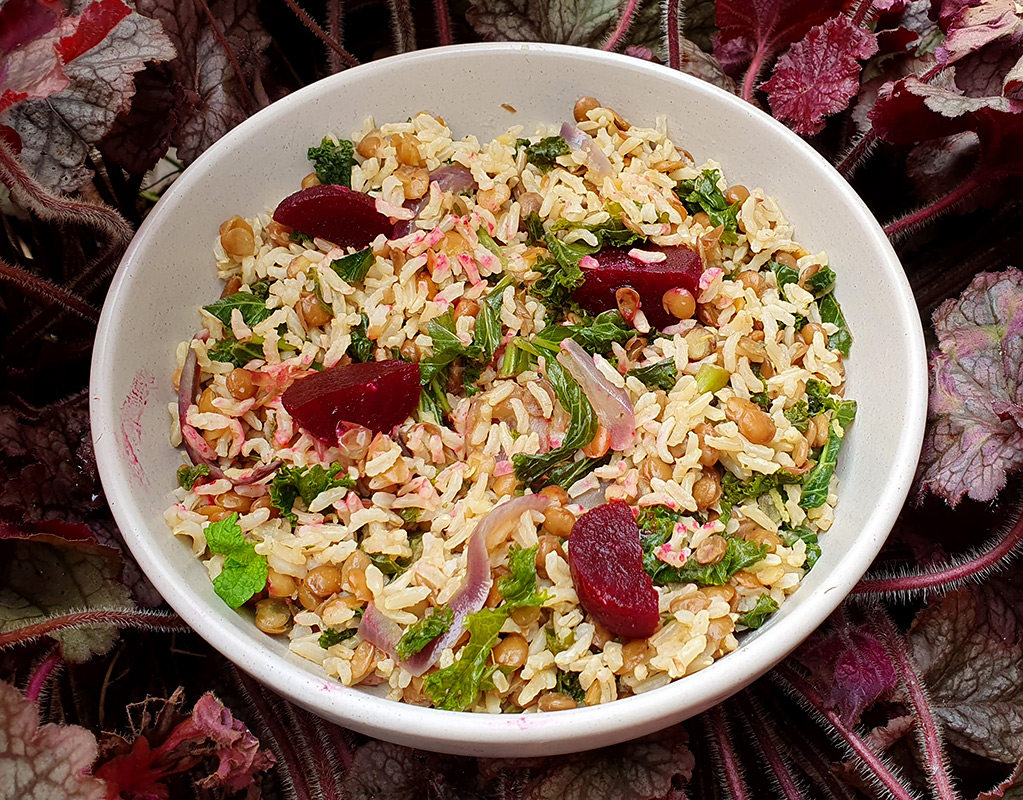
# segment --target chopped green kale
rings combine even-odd
[[[368,247],[357,252],[333,260],[330,266],[346,283],[351,284],[362,283],[366,277],[375,260],[372,249]]]
[[[338,475],[344,470],[343,465],[335,463],[327,470],[318,464],[307,467],[282,467],[278,469],[270,486],[271,503],[293,524],[297,523],[297,517],[293,511],[294,502],[300,497],[307,506],[322,492],[337,487],[352,488],[356,483],[346,474]]]
[[[852,336],[838,302],[833,293],[825,296],[818,301],[818,306],[821,317],[823,323],[829,323],[834,325],[839,329],[828,337],[828,347],[839,352],[844,356],[848,357],[853,340]]]
[[[777,280],[779,292],[784,298],[784,287],[788,285],[797,283],[799,278],[799,272],[798,270],[775,261],[771,260],[768,265],[775,275]]]
[[[232,336],[229,336],[212,344],[207,351],[208,356],[211,360],[231,363],[237,367],[243,367],[253,360],[265,360],[265,355],[263,349],[263,337],[255,336],[242,343]]]
[[[180,486],[187,490],[191,490],[199,479],[210,475],[210,468],[208,464],[203,463],[192,466],[181,466],[177,472],[177,478]]]
[[[550,233],[546,233],[543,238],[551,257],[538,260],[533,268],[542,275],[533,285],[530,290],[532,294],[542,301],[549,312],[556,312],[567,304],[573,291],[584,282],[585,277],[579,265],[580,259],[599,250],[599,246],[591,246],[581,242],[566,243]]]
[[[525,145],[526,161],[545,173],[557,166],[556,157],[570,154],[571,150],[564,138],[560,136],[548,136],[535,143]],[[517,140],[520,142],[525,140]]]
[[[346,353],[356,362],[362,363],[372,361],[374,357],[375,347],[375,342],[369,339],[367,334],[369,319],[364,313],[361,317],[361,322],[354,328],[350,332],[351,341]]]
[[[344,140],[335,143],[329,138],[324,138],[319,146],[309,148],[307,152],[307,158],[314,163],[316,174],[321,183],[339,185],[351,188],[351,170],[355,163],[353,142]]]
[[[541,218],[537,212],[531,212],[523,219],[522,223],[527,236],[527,244],[531,245],[535,245],[543,243],[545,232]]]
[[[339,631],[335,629],[329,628],[322,631],[318,639],[318,643],[320,647],[326,649],[341,642],[353,637],[357,633],[357,629],[352,628]]]
[[[372,564],[378,568],[382,574],[388,577],[395,577],[405,572],[413,561],[413,557],[399,557],[378,553],[366,553]]]
[[[401,661],[405,661],[421,651],[436,638],[450,629],[454,619],[454,610],[447,605],[434,610],[432,614],[426,616],[409,627],[404,633],[395,648],[396,654]]]
[[[268,567],[266,559],[256,553],[254,544],[246,541],[238,524],[238,513],[233,513],[222,520],[209,524],[204,531],[209,552],[226,557],[221,572],[213,581],[215,592],[232,608],[238,608],[266,586]]]
[[[836,282],[836,276],[834,271],[828,266],[823,266],[817,272],[805,279],[805,289],[813,294],[815,298],[819,299],[833,292]]]
[[[829,486],[837,464],[838,454],[847,429],[854,419],[857,407],[855,401],[842,401],[834,412],[829,425],[829,437],[814,468],[806,475],[799,504],[801,508],[808,509],[820,507],[826,500]]]
[[[500,608],[484,609],[466,617],[465,626],[470,635],[469,641],[462,649],[458,660],[448,666],[425,675],[423,681],[423,691],[433,702],[435,707],[447,710],[462,711],[471,707],[480,693],[493,687],[492,677],[498,667],[487,664],[491,652],[498,641],[501,628],[508,616],[508,610]]]
[[[809,529],[804,527],[794,528],[783,527],[779,533],[779,536],[787,547],[792,547],[799,538],[805,542],[806,560],[803,566],[804,571],[809,571],[816,563],[822,553],[818,540],[818,536]]]
[[[667,358],[661,361],[646,366],[633,368],[626,374],[638,379],[651,389],[659,388],[670,392],[675,386],[678,380],[678,372],[673,358]]]
[[[536,586],[537,576],[535,561],[538,550],[538,544],[530,548],[513,547],[509,553],[509,565],[510,573],[498,579],[498,591],[509,609],[542,605],[550,596],[544,591],[538,591]]]
[[[743,480],[726,469],[722,478],[722,496],[720,502],[722,520],[727,522],[733,507],[749,499],[754,499],[783,485],[801,483],[802,477],[781,470],[769,475],[757,474],[747,480]]]
[[[265,306],[265,298],[261,298],[250,292],[239,291],[203,308],[225,325],[229,327],[231,323],[232,310],[238,309],[245,324],[250,327],[254,326],[268,318],[274,312]]]
[[[715,563],[703,565],[691,558],[679,568],[669,567],[667,572],[662,571],[653,581],[660,585],[667,583],[694,583],[700,585],[723,585],[738,572],[761,561],[767,554],[769,546],[735,538],[728,538],[726,551],[722,559]]]
[[[396,512],[408,526],[417,523],[422,513],[422,508],[403,508],[395,510]]]
[[[802,433],[806,432],[810,415],[807,400],[800,400],[791,407],[783,412],[784,415],[794,427]]]
[[[724,229],[720,238],[721,244],[735,244],[737,240],[738,224],[737,219],[741,203],[729,204],[717,185],[722,173],[715,169],[704,170],[696,179],[680,181],[674,191],[690,213],[707,212],[713,227],[722,226]]]
[[[559,670],[557,676],[554,692],[560,693],[572,698],[579,705],[585,705],[585,692],[580,685],[579,673],[575,672]]]
[[[610,461],[611,454],[609,453],[600,458],[586,458],[561,464],[551,469],[542,481],[543,486],[556,485],[566,489],[587,475],[595,469],[606,464]]]
[[[751,629],[756,629],[762,626],[768,616],[778,610],[779,604],[769,594],[765,593],[759,596],[753,608],[739,615],[737,622]]]

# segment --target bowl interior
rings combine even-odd
[[[926,405],[925,351],[916,307],[899,263],[877,223],[846,183],[804,142],[762,112],[702,82],[637,59],[560,46],[503,44],[443,48],[380,61],[321,81],[278,102],[228,134],[185,172],[152,212],[126,253],[104,307],[94,358],[91,387],[93,434],[104,487],[116,518],[137,560],[170,604],[212,645],[272,688],[321,715],[373,736],[434,750],[481,755],[534,755],[586,749],[641,735],[701,711],[755,679],[795,647],[836,607],[881,548],[908,490],[919,451]],[[187,545],[172,538],[162,518],[182,455],[168,443],[174,347],[199,328],[197,307],[220,295],[210,250],[220,222],[233,214],[252,215],[294,191],[310,168],[304,152],[328,131],[347,137],[370,114],[379,122],[405,118],[423,109],[442,116],[457,137],[472,134],[484,141],[512,126],[569,120],[577,97],[593,95],[639,125],[653,125],[656,116],[665,115],[674,142],[697,158],[719,160],[730,181],[761,188],[778,199],[800,242],[813,251],[826,250],[838,277],[838,295],[856,341],[847,365],[848,395],[859,402],[859,413],[840,460],[841,496],[833,528],[822,538],[823,556],[782,610],[736,651],[705,670],[659,690],[604,706],[546,715],[471,715],[409,707],[344,687],[320,674],[316,665],[288,654],[286,644],[260,634],[246,617],[229,610],[214,593],[206,572]]]

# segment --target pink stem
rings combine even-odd
[[[841,175],[846,176],[855,168],[867,153],[877,139],[877,135],[871,127],[859,140],[856,144],[835,168]]]
[[[45,635],[75,627],[89,625],[112,625],[124,628],[138,628],[159,631],[190,630],[189,626],[173,613],[148,611],[117,611],[105,610],[76,612],[34,623],[0,635],[0,650],[17,645],[28,643]]]
[[[296,0],[283,0],[308,29],[337,54],[346,65],[354,67],[361,63],[357,59],[324,31],[306,11],[299,6]]]
[[[628,1],[617,26],[603,46],[602,49],[606,51],[614,51],[624,39],[633,21],[634,15],[640,0],[628,0]]]
[[[99,316],[99,311],[80,297],[64,290],[60,287],[17,266],[0,261],[0,278],[7,279],[26,293],[49,305],[56,303],[86,320],[94,324],[98,322]]]
[[[873,774],[897,800],[916,800],[913,796],[899,781],[854,729],[848,727],[837,713],[827,707],[823,700],[803,678],[787,664],[783,663],[775,669],[773,674],[793,691],[797,697],[810,705],[829,722],[835,731]]]
[[[802,800],[803,796],[797,786],[785,761],[775,745],[770,734],[762,721],[762,714],[747,697],[747,693],[743,692],[737,699],[757,741],[759,748],[766,758],[775,777],[787,800]]]
[[[753,100],[754,85],[765,60],[766,56],[762,43],[755,53],[744,79],[742,93],[742,98],[752,104]]]
[[[1021,516],[1003,538],[987,551],[963,564],[910,576],[881,578],[863,580],[853,588],[853,593],[871,595],[912,591],[923,591],[952,586],[960,582],[979,575],[996,565],[1023,542],[1023,516]]]
[[[51,676],[55,668],[62,664],[60,645],[55,645],[31,675],[25,694],[26,699],[36,702],[42,690]]]
[[[723,769],[725,781],[732,800],[748,800],[749,795],[727,727],[722,710],[722,705],[718,704],[707,712],[710,731],[717,747]]]
[[[671,69],[681,70],[681,43],[680,39],[681,19],[681,5],[680,0],[667,0],[665,17],[666,23],[666,35],[668,55],[668,64]]]
[[[905,643],[894,627],[886,612],[880,610],[875,616],[875,627],[906,687],[917,716],[918,728],[920,732],[926,761],[928,780],[940,800],[960,800],[960,796],[952,786],[940,730],[935,720],[919,675],[906,649]]]
[[[933,217],[947,210],[980,188],[976,171],[972,176],[955,189],[937,200],[926,206],[902,217],[886,225],[883,230],[889,237],[893,237],[913,228],[923,224]]]
[[[854,14],[851,21],[854,26],[859,27],[863,24],[873,4],[873,0],[861,0],[861,1]]]
[[[451,21],[448,6],[446,0],[434,0],[434,6],[439,43],[443,46],[453,44],[453,39],[451,29]]]
[[[255,113],[260,107],[253,95],[235,54],[210,10],[207,0],[196,0],[203,11],[220,45],[227,56],[237,80],[242,88],[247,110],[250,115]]]
[[[341,43],[340,0],[329,0],[328,7],[328,31],[331,39]],[[337,53],[332,49],[328,47],[328,56],[331,73],[335,73],[339,71],[341,67],[341,62]]]

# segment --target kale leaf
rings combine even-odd
[[[646,366],[633,368],[626,374],[638,379],[651,389],[659,388],[670,392],[675,386],[678,380],[678,372],[673,358],[668,358]]]
[[[768,616],[779,609],[779,604],[767,592],[759,596],[753,608],[739,615],[737,622],[751,629],[756,629],[762,626]]]
[[[210,468],[208,464],[203,463],[192,466],[181,466],[177,472],[177,477],[179,485],[184,489],[191,490],[199,479],[210,474]]]
[[[803,568],[807,573],[816,564],[822,553],[818,540],[818,536],[808,528],[803,527],[795,528],[783,527],[779,532],[779,536],[787,547],[792,547],[799,538],[805,542],[806,556]]]
[[[544,303],[549,312],[556,312],[567,304],[574,290],[584,282],[585,277],[579,265],[580,259],[597,251],[601,247],[588,245],[582,242],[565,243],[549,232],[543,238],[551,257],[538,260],[533,269],[542,274],[531,287],[530,292]]]
[[[263,337],[255,336],[242,343],[232,336],[229,336],[212,344],[207,351],[208,356],[211,360],[231,363],[237,367],[243,367],[253,360],[265,360],[265,355],[263,349]]]
[[[537,572],[535,561],[538,550],[538,544],[530,548],[521,548],[514,545],[509,553],[509,565],[510,573],[498,579],[498,591],[509,609],[530,606],[541,606],[549,597],[548,593],[536,590]]]
[[[307,158],[314,163],[316,175],[322,184],[329,184],[340,185],[351,189],[351,170],[355,163],[353,142],[346,140],[341,140],[336,143],[329,138],[324,138],[319,146],[309,148],[307,152]]]
[[[674,191],[690,213],[697,213],[702,210],[709,215],[713,227],[724,226],[720,240],[721,244],[735,244],[737,240],[738,225],[737,219],[741,203],[729,204],[717,185],[721,177],[720,171],[715,169],[706,169],[696,179],[680,181]]]
[[[362,250],[332,261],[330,266],[346,283],[351,284],[360,283],[364,281],[375,260],[372,249],[368,247]]]
[[[347,351],[348,355],[356,362],[365,363],[373,360],[376,346],[374,341],[368,338],[367,334],[369,321],[367,315],[362,314],[360,323],[352,329],[350,333],[351,341]]]
[[[535,143],[525,145],[526,161],[545,173],[557,166],[556,157],[570,154],[571,150],[564,138],[560,136],[548,136]],[[526,140],[518,140],[521,142]]]
[[[450,629],[454,619],[454,612],[452,608],[444,605],[410,626],[404,633],[394,649],[400,660],[405,661],[420,651],[436,638]]]
[[[853,422],[856,412],[856,401],[842,401],[834,412],[829,427],[829,437],[821,452],[817,464],[805,477],[799,505],[805,509],[817,508],[826,501],[829,485],[837,463],[838,454],[848,426]]]
[[[294,525],[297,521],[297,517],[293,511],[294,502],[300,497],[307,506],[322,492],[337,487],[352,488],[356,482],[346,474],[338,475],[344,469],[341,464],[335,463],[327,470],[318,464],[307,467],[282,467],[278,469],[270,486],[271,503]]]
[[[238,309],[245,324],[251,327],[267,319],[274,312],[266,307],[264,300],[250,292],[239,291],[203,308],[226,326],[230,326],[232,310]]]
[[[353,637],[357,633],[357,629],[351,628],[339,631],[335,629],[329,628],[322,631],[318,639],[318,643],[320,647],[326,649],[334,645]]]

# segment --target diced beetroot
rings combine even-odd
[[[619,288],[632,287],[640,294],[641,308],[650,324],[656,328],[664,328],[679,321],[663,309],[662,300],[664,293],[673,288],[682,287],[697,296],[703,266],[699,254],[685,247],[666,247],[642,246],[642,251],[666,254],[666,260],[647,264],[628,255],[631,248],[606,248],[593,255],[599,266],[591,269],[584,269],[585,282],[574,291],[573,298],[583,309],[595,313],[617,308],[615,293]]]
[[[274,220],[309,236],[321,238],[342,247],[365,248],[381,233],[391,237],[393,227],[388,218],[376,210],[374,198],[343,186],[326,184],[301,190],[285,198],[278,206],[273,215]]]
[[[598,622],[614,634],[629,638],[647,638],[653,634],[659,622],[658,597],[650,575],[643,570],[639,530],[630,506],[620,500],[589,510],[574,523],[569,544],[569,562],[571,574],[581,606]]]
[[[393,360],[378,362],[356,363],[332,367],[296,381],[283,393],[282,400],[284,407],[300,426],[316,437],[335,445],[346,423],[355,423],[376,432],[389,432],[407,418],[418,405],[421,390],[419,364]]]

